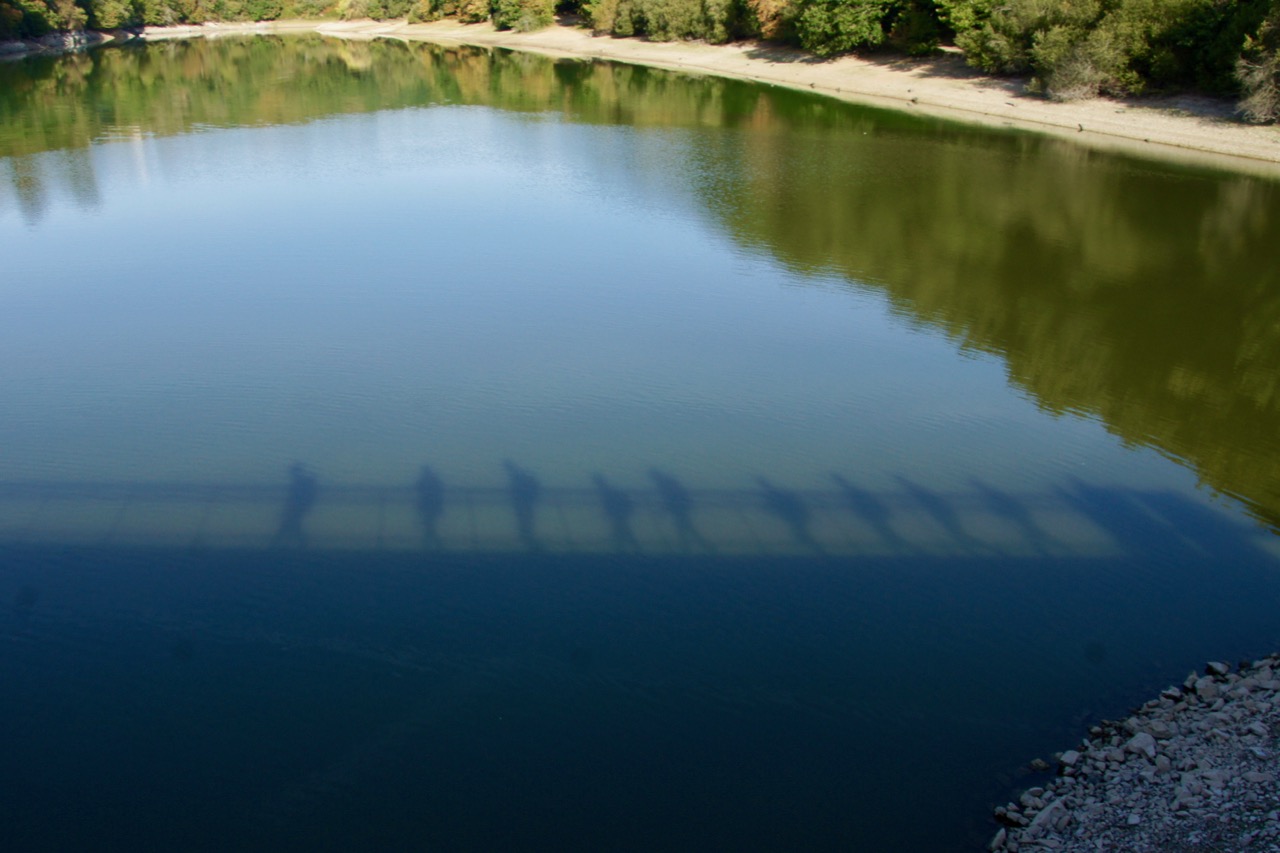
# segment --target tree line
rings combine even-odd
[[[1280,0],[0,0],[0,39],[35,37],[57,30],[111,30],[141,25],[270,20],[284,17],[405,18],[412,22],[452,17],[471,22],[492,20],[498,27],[526,31],[549,25],[557,12],[576,14],[597,33],[665,40],[698,39],[714,43],[757,38],[793,45],[823,58],[856,50],[883,48],[915,55],[928,54],[949,43],[961,48],[970,64],[990,73],[1031,75],[1033,89],[1058,99],[1190,90],[1239,98],[1241,112],[1247,120],[1266,122],[1280,119]]]

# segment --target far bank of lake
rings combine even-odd
[[[857,104],[889,108],[992,127],[1023,129],[1068,138],[1087,147],[1280,178],[1280,127],[1251,125],[1238,121],[1233,102],[1194,94],[1119,100],[1102,98],[1066,102],[1050,100],[1028,92],[1026,78],[993,77],[967,66],[957,50],[919,59],[893,55],[847,55],[826,61],[792,48],[751,41],[719,45],[688,41],[664,42],[596,35],[581,26],[559,25],[529,33],[496,30],[490,23],[466,24],[451,20],[414,24],[397,21],[294,21],[146,28],[142,36],[148,40],[237,34],[312,31],[345,39],[383,38],[498,47],[555,56],[606,59],[697,74],[748,80],[805,90]]]

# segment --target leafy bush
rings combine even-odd
[[[39,37],[57,30],[82,30],[88,21],[88,14],[70,0],[0,0],[0,39]]]
[[[791,4],[790,0],[745,0],[746,11],[744,27],[748,32],[753,33],[766,40],[780,40],[787,36],[790,30]]]
[[[440,17],[454,17],[465,23],[478,23],[489,19],[491,11],[489,0],[437,0],[436,8]]]
[[[96,29],[115,29],[140,22],[142,18],[141,13],[135,10],[132,4],[126,0],[93,0],[90,5],[90,26]]]
[[[493,10],[493,23],[499,29],[510,29],[520,32],[527,32],[548,26],[554,21],[554,0],[495,0]]]
[[[1280,0],[1273,0],[1270,13],[1256,36],[1247,39],[1244,51],[1237,65],[1237,74],[1244,93],[1239,107],[1246,120],[1259,123],[1280,121]]]
[[[756,32],[746,23],[747,15],[741,0],[591,0],[580,7],[595,32],[622,36],[645,35],[655,40],[700,39],[714,43],[720,43]]]
[[[594,32],[598,34],[611,34],[625,37],[635,34],[635,29],[630,0],[587,0],[582,7],[584,13]]]
[[[883,22],[892,6],[892,0],[802,0],[795,21],[795,28],[799,43],[802,48],[824,57],[846,52],[858,47],[878,45],[885,40],[886,34]]]
[[[1214,92],[1230,92],[1235,85],[1233,73],[1246,34],[1256,31],[1264,13],[1264,0],[1061,0],[1010,0],[999,6],[992,0],[940,0],[942,20],[955,29],[957,42],[971,64],[993,73],[1033,73],[1036,87],[1056,98],[1071,98],[1101,93],[1126,94],[1148,90],[1196,88]]]
[[[942,37],[942,27],[938,14],[938,9],[932,0],[907,0],[906,4],[900,6],[890,20],[889,24],[888,41],[890,45],[911,55],[921,55],[935,52]]]
[[[415,0],[410,7],[407,17],[409,23],[429,22],[440,19],[442,15],[437,6],[430,0]]]

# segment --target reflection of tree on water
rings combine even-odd
[[[701,533],[694,524],[692,516],[693,504],[691,495],[681,482],[674,477],[653,467],[648,473],[656,488],[663,507],[671,517],[675,525],[679,550],[688,552],[696,548],[709,552],[714,552],[715,548]]]
[[[442,482],[430,466],[423,465],[414,487],[415,508],[422,526],[424,548],[435,550],[443,547],[438,531],[438,522],[444,510],[444,495]]]
[[[307,535],[303,526],[307,514],[313,509],[318,493],[317,479],[299,463],[295,463],[289,469],[290,480],[286,492],[278,528],[272,542],[277,546],[305,547],[308,543]]]
[[[603,510],[610,523],[610,539],[614,550],[621,552],[633,552],[637,553],[642,549],[631,527],[631,520],[634,510],[634,501],[624,492],[610,485],[602,475],[598,473],[593,476],[593,482]]]
[[[518,537],[522,545],[530,551],[541,551],[541,545],[537,538],[535,528],[535,510],[541,494],[541,484],[537,478],[508,459],[502,462],[508,478],[508,491],[516,520]]]
[[[811,513],[797,493],[779,488],[762,476],[755,479],[762,490],[764,509],[785,523],[795,543],[818,553],[824,553],[825,549],[815,539],[810,530]]]

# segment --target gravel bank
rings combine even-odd
[[[990,844],[991,851],[1131,851],[1135,853],[1213,853],[1280,850],[1280,786],[1277,782],[1277,752],[1280,748],[1280,658],[1279,654],[1231,670],[1227,663],[1209,663],[1203,676],[1192,673],[1180,686],[1169,687],[1127,719],[1095,726],[1080,745],[1057,756],[1059,776],[1047,786],[1028,789],[1017,802],[996,809],[996,820],[1003,825]]]

